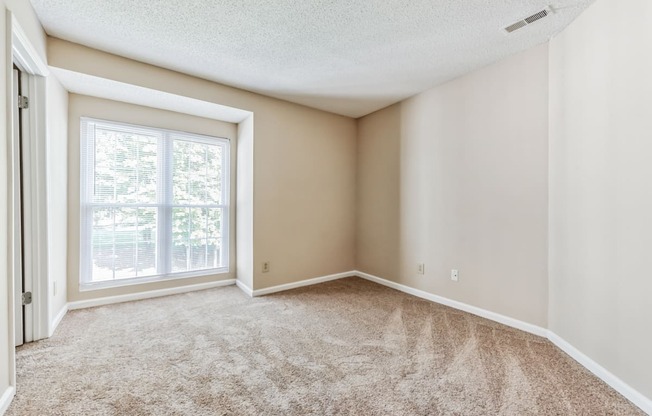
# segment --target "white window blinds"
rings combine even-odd
[[[229,141],[225,139],[98,120],[81,118],[82,143],[81,166],[81,284],[94,286],[121,283],[134,279],[140,280],[190,276],[228,271],[229,177]]]

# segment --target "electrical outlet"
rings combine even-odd
[[[268,273],[270,270],[270,263],[271,262],[267,261],[263,263],[262,268],[262,272],[264,273]]]
[[[53,296],[56,296],[57,292],[57,286],[56,282],[53,282]]]
[[[451,280],[457,282],[459,278],[459,274],[457,269],[452,269],[451,272]]]
[[[423,263],[418,263],[417,266],[417,270],[418,274],[423,275],[425,274],[425,264]]]

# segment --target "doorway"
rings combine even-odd
[[[29,108],[27,74],[14,63],[12,81],[12,105],[13,133],[10,147],[12,163],[12,191],[13,195],[11,211],[13,227],[12,256],[12,274],[14,278],[14,319],[15,345],[19,346],[26,342],[34,341],[31,329],[32,310],[31,305],[31,294],[25,268],[25,237],[24,233],[25,227],[24,220],[25,164],[26,150],[24,136],[27,130],[25,125],[29,120],[26,114],[22,114]]]
[[[15,346],[24,343],[49,337],[49,303],[47,241],[47,183],[46,162],[47,150],[46,83],[49,70],[44,60],[34,47],[12,12],[7,10],[7,47],[11,57],[8,63],[12,65],[6,69],[8,81],[6,99],[7,112],[5,138],[7,168],[5,177],[6,195],[6,216],[3,221],[7,224],[7,254],[4,266],[7,277],[6,305],[9,313],[6,344],[0,347],[8,353],[9,388],[0,400],[0,414],[6,396],[10,398],[16,391],[16,377]],[[23,307],[23,295],[29,291],[33,296],[26,295]]]
[[[9,234],[8,272],[10,279],[11,328],[10,333],[14,339],[13,344],[17,345],[48,337],[49,325],[48,259],[47,254],[48,235],[47,230],[47,189],[46,158],[47,154],[46,109],[46,85],[47,67],[28,42],[26,36],[12,16],[11,22],[12,36],[12,51],[11,88],[7,104],[11,110],[7,134],[8,184],[8,216]]]

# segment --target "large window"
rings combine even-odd
[[[81,118],[82,145],[81,166],[81,286],[104,286],[144,280],[191,276],[227,272],[229,257],[229,141],[225,139],[98,120]]]

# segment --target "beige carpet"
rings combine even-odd
[[[455,415],[642,415],[643,413],[547,341],[456,310],[441,306],[356,278],[351,278],[251,300],[233,287],[70,312],[52,338],[18,348],[18,392],[8,415]]]

